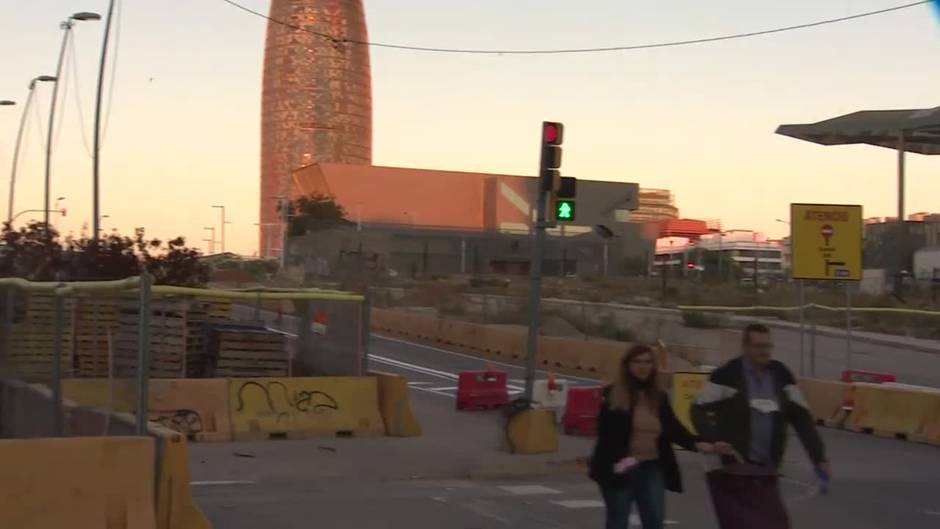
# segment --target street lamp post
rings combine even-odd
[[[222,210],[221,211],[221,253],[225,253],[226,249],[226,241],[225,228],[227,223],[226,220],[226,211],[224,205],[214,205],[213,208]]]
[[[100,205],[100,185],[101,113],[104,79],[111,28],[115,4],[115,0],[110,0],[106,18],[98,76],[94,126],[93,139],[93,221],[95,237],[97,239],[99,225]]]
[[[210,255],[215,253],[216,230],[215,227],[205,227],[204,229],[210,232],[211,238],[207,241],[210,242],[209,251]]]
[[[60,216],[65,216],[64,211],[60,206],[60,202],[64,201],[67,197],[59,197],[56,199],[54,211],[58,212]],[[58,219],[61,217],[57,217],[56,224],[56,228],[58,228]]]
[[[267,243],[265,248],[259,248],[259,253],[263,253],[262,255],[266,258],[270,258],[272,255],[272,238],[270,234],[270,228],[280,226],[280,223],[254,223],[254,225],[259,227],[264,233],[264,238]]]
[[[15,101],[9,100],[0,100],[0,106],[12,106],[16,105]],[[9,217],[10,213],[8,213],[8,217],[7,219],[9,223]],[[10,195],[11,197],[11,201],[12,199],[12,191]]]
[[[89,21],[100,20],[100,15],[88,12],[80,12],[74,14],[61,24],[61,28],[64,32],[58,59],[55,77],[56,81],[53,90],[47,134],[45,165],[44,198],[44,223],[48,229],[49,223],[50,199],[51,191],[51,162],[54,134],[55,117],[59,85],[58,81],[61,77],[63,64],[68,43],[75,21]]]
[[[31,80],[28,86],[29,90],[25,104],[24,104],[16,139],[12,161],[12,165],[8,203],[7,222],[12,224],[14,203],[16,178],[18,167],[18,160],[19,154],[29,110],[34,97],[34,91],[37,82],[54,82],[57,78],[46,75],[42,75]]]
[[[13,215],[9,223],[12,228],[12,223],[21,216],[28,213],[41,213],[45,210],[37,209],[29,209],[23,210],[18,212]],[[50,211],[46,211],[47,214],[52,213],[60,213],[62,212]]]

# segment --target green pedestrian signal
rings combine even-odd
[[[555,220],[562,222],[570,222],[574,221],[576,217],[575,212],[575,200],[560,199],[555,201]]]

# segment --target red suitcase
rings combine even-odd
[[[720,529],[790,529],[789,518],[780,492],[778,474],[773,468],[743,463],[735,463],[706,473],[706,479]]]

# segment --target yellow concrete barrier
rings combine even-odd
[[[799,386],[810,409],[817,421],[827,424],[831,424],[841,416],[851,385],[843,382],[804,377],[799,380]]]
[[[378,406],[378,383],[375,377],[305,377],[301,378],[257,378],[229,379],[229,407],[233,438],[237,440],[267,438],[271,436],[304,437],[315,434],[330,434],[383,435],[385,428]]]
[[[422,435],[422,430],[410,406],[409,389],[407,380],[404,376],[380,372],[371,372],[370,375],[376,377],[378,388],[378,405],[385,427],[385,435],[395,437],[416,437]]]
[[[912,437],[924,436],[924,431],[934,408],[938,395],[924,389],[882,384],[854,383],[854,407],[846,422],[846,427],[853,430],[870,430],[877,434],[890,436],[901,435]]]
[[[212,525],[198,507],[193,499],[191,490],[187,441],[183,435],[175,431],[159,426],[151,426],[150,433],[160,438],[160,454],[157,481],[157,498],[156,517],[158,529],[211,529]]]
[[[589,342],[579,341],[557,337],[540,336],[538,340],[538,354],[537,359],[539,365],[548,370],[560,369],[563,370],[574,370],[577,362],[578,348]]]
[[[441,324],[440,341],[445,344],[458,346],[464,349],[477,350],[481,350],[484,326],[468,322],[449,320],[442,320]]]
[[[148,419],[185,435],[190,439],[198,441],[227,441],[231,439],[231,427],[229,423],[228,396],[228,385],[226,379],[155,379],[150,381],[149,392]],[[132,380],[82,379],[65,379],[63,383],[63,395],[81,405],[97,407],[122,412],[136,412],[136,385]]]
[[[508,425],[508,436],[512,452],[518,454],[530,454],[553,453],[558,452],[558,434],[554,411],[545,409],[532,409],[519,412],[510,419]]]
[[[492,354],[498,357],[509,360],[525,358],[527,334],[526,328],[518,326],[494,325],[486,325],[484,332],[484,351]]]
[[[936,398],[933,403],[925,424],[923,441],[929,444],[940,446],[940,398]]]
[[[55,528],[86,529],[155,529],[154,494],[154,440],[147,437],[117,437],[83,438],[0,440],[0,467],[2,474],[0,481],[0,527],[14,529],[46,529]]]
[[[387,309],[372,308],[370,312],[370,325],[374,330],[387,331],[391,329],[389,322],[394,312]]]

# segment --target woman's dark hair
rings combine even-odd
[[[610,404],[612,409],[628,410],[637,400],[639,394],[644,393],[650,403],[657,403],[659,394],[658,377],[655,354],[652,348],[646,345],[638,344],[628,349],[621,359],[617,382],[613,385]],[[630,369],[630,364],[635,358],[647,354],[653,357],[653,368],[648,379],[642,380],[635,377]]]

